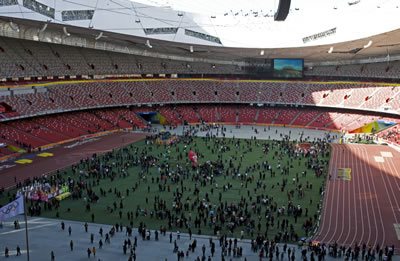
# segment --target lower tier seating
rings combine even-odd
[[[266,107],[242,105],[219,105],[215,106],[208,104],[177,104],[170,105],[147,107],[136,107],[104,108],[100,109],[49,115],[8,121],[0,123],[0,142],[27,149],[39,147],[44,145],[98,132],[123,128],[145,128],[147,123],[139,114],[145,112],[158,112],[172,125],[180,125],[184,123],[198,123],[202,121],[210,123],[263,124],[274,124],[291,125],[325,129],[350,131],[377,120],[385,120],[400,123],[400,118],[389,118],[382,116],[358,113],[330,111],[326,108]],[[400,138],[399,129],[395,127],[379,135],[394,142],[399,142]],[[11,153],[6,149],[0,147],[0,155],[6,155]]]

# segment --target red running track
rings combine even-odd
[[[394,224],[400,224],[400,153],[388,146],[349,144],[344,145],[334,144],[333,148],[329,172],[331,176],[327,184],[319,230],[313,239],[327,244],[336,242],[340,245],[352,246],[356,243],[370,245],[374,247],[379,243],[380,247],[394,245],[396,254],[399,254],[400,242],[396,232]],[[351,181],[346,181],[333,178],[336,168],[351,168]],[[383,157],[381,152],[390,152],[393,157]]]
[[[148,135],[141,133],[127,133],[121,132],[108,135],[92,138],[93,142],[86,143],[69,148],[66,146],[73,144],[80,144],[76,141],[61,145],[55,148],[46,151],[54,154],[54,156],[49,158],[33,157],[29,158],[34,161],[30,164],[19,165],[13,162],[9,162],[0,164],[0,188],[10,189],[16,185],[14,179],[22,182],[28,178],[38,177],[45,174],[55,173],[57,170],[65,168],[77,163],[82,159],[86,159],[90,157],[95,153],[102,154],[138,141],[143,139]],[[9,168],[1,168],[7,165],[14,167]]]

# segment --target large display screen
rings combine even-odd
[[[274,59],[273,62],[273,76],[279,78],[302,78],[303,76],[303,63],[304,63],[303,59]]]

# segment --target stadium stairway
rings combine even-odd
[[[292,126],[293,122],[295,122],[302,112],[303,111],[299,111],[296,115],[289,123],[290,126],[291,124]]]
[[[304,126],[308,127],[321,116],[324,112],[320,112],[319,114],[306,125]]]

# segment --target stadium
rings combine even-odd
[[[399,1],[394,0],[306,0],[191,1],[169,0],[0,0],[0,261],[12,256],[30,260],[173,260],[334,260],[338,259],[399,260],[400,236],[400,51]]]

